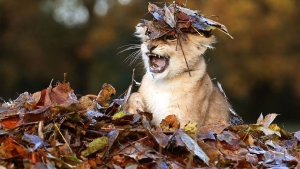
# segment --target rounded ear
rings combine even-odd
[[[143,23],[138,23],[136,27],[135,26],[136,30],[134,34],[135,36],[139,38],[142,42],[146,41],[148,38],[146,34],[147,28],[145,24]]]

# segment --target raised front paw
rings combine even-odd
[[[127,112],[131,113],[136,114],[139,112],[144,112],[145,110],[145,105],[142,97],[139,93],[135,92],[137,93],[132,93],[129,98],[128,97],[127,103],[124,104],[123,109]]]

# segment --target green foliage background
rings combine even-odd
[[[120,95],[125,91],[131,80],[132,69],[136,67],[136,78],[139,82],[143,73],[143,69],[139,60],[131,67],[128,62],[123,61],[135,50],[117,54],[129,44],[138,44],[138,40],[133,37],[134,27],[142,18],[152,18],[147,12],[147,0],[43,0],[39,1],[31,0],[22,1],[0,0],[0,96],[4,99],[15,99],[19,93],[26,91],[33,93],[48,87],[53,77],[55,82],[63,80],[63,73],[68,72],[68,80],[78,96],[92,93],[97,95],[103,83],[111,83]],[[202,14],[219,16],[218,22],[224,24],[235,39],[233,40],[218,31],[214,32],[218,39],[216,49],[206,53],[206,57],[209,62],[208,73],[214,78],[221,83],[235,110],[248,122],[253,123],[261,113],[278,113],[277,122],[280,126],[295,123],[299,130],[300,108],[300,43],[299,38],[300,26],[299,22],[300,14],[299,6],[300,1],[294,0],[286,0],[282,1],[274,0],[255,1],[247,0],[188,0],[187,7],[200,10]],[[86,20],[80,22],[72,21],[76,15],[81,16],[87,16]],[[68,12],[68,17],[59,14],[59,8],[61,13]],[[73,2],[66,8],[61,8],[68,2]],[[78,14],[78,9],[83,9],[83,15],[81,10]]]

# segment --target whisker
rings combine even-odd
[[[126,62],[129,61],[129,60],[134,58],[136,53],[139,51],[136,51],[132,53],[128,56],[126,58],[124,61]]]
[[[138,50],[138,52],[137,50],[133,60],[131,61],[130,65],[131,65],[137,61],[140,57],[141,55],[142,57],[142,53],[141,50]]]
[[[118,54],[122,53],[129,50],[136,49],[140,48],[140,45],[135,44],[135,45],[130,46],[127,48],[117,53]]]
[[[135,51],[132,53],[127,57],[126,56],[125,62],[126,62],[130,61],[129,65],[131,66],[132,64],[136,62],[136,61],[139,57],[140,55],[141,57],[141,50],[136,50],[138,51]]]
[[[139,44],[126,44],[128,45],[123,45],[123,46],[116,48],[119,49],[130,46],[141,45]]]

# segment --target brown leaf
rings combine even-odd
[[[182,3],[183,2],[177,1],[173,1],[173,4],[175,2],[175,4],[182,7],[186,7],[186,4]]]
[[[136,142],[138,143],[133,144],[135,145],[129,146],[121,151],[119,154],[125,155],[134,159],[138,161],[141,160],[153,160],[160,159],[161,157],[161,155],[156,152],[153,148],[147,145]]]
[[[181,139],[184,143],[187,150],[194,155],[196,155],[200,159],[207,165],[209,165],[209,158],[197,143],[188,135],[184,132],[180,130],[178,130],[175,132],[175,136],[181,138]]]
[[[149,122],[145,116],[143,116],[142,120],[144,128],[148,131],[149,134],[153,137],[157,144],[164,148],[166,147],[168,143],[170,138],[165,135],[162,131],[162,130],[158,128],[156,131],[151,130],[151,126],[150,126]]]
[[[45,112],[51,107],[49,106],[45,106],[45,107],[31,111],[25,114],[23,118],[23,122],[22,122],[23,124],[35,122],[42,121],[49,115]]]
[[[47,89],[42,89],[44,90],[40,91],[40,98],[37,104],[35,105],[38,107],[43,107],[45,105],[45,101],[46,97]]]
[[[17,116],[13,117],[7,118],[3,120],[0,122],[3,128],[8,129],[13,129],[21,125],[22,123],[22,119],[19,118],[19,116]]]
[[[240,148],[239,143],[239,137],[233,133],[229,131],[223,131],[222,133],[217,135],[218,140],[223,141],[225,142],[221,142],[226,149],[234,150],[238,150]]]
[[[126,114],[126,115],[122,117],[115,120],[112,120],[112,123],[116,125],[123,125],[130,124],[134,119],[134,114]]]
[[[256,154],[252,154],[248,153],[246,156],[246,160],[252,164],[252,165],[256,166],[258,163],[258,158]]]
[[[15,100],[13,101],[21,107],[27,108],[29,109],[33,109],[35,107],[38,102],[40,98],[41,97],[37,94],[35,94],[33,98],[28,92],[25,92],[19,95],[19,97]]]
[[[209,139],[214,140],[217,138],[213,135],[216,134],[211,131],[206,132],[208,133],[200,134],[202,133],[197,134],[197,139],[203,140],[204,139]]]
[[[16,109],[11,109],[3,108],[3,109],[0,113],[0,120],[1,120],[11,117],[18,116],[20,110]],[[23,110],[25,110],[24,108]]]
[[[222,154],[224,154],[224,156],[225,156],[227,160],[237,161],[244,160],[246,159],[246,155],[248,152],[248,150],[244,148],[240,148],[240,149],[234,151],[229,149],[223,148],[223,144],[222,146],[219,145],[218,147]],[[217,143],[220,144],[222,143]]]
[[[89,162],[91,161],[83,161],[83,162],[77,165],[76,164],[76,169],[90,169],[91,168],[91,164]]]
[[[229,124],[221,123],[215,123],[217,124],[213,124],[202,126],[199,128],[199,133],[203,133],[202,134],[210,132],[210,131],[216,134],[221,134],[219,133],[223,132],[223,130],[229,126]]]
[[[163,133],[161,129],[157,129],[156,131],[149,131],[152,136],[161,147],[164,148],[168,145],[170,138]]]
[[[249,162],[245,160],[239,160],[237,165],[233,166],[236,168],[253,168],[252,164]]]
[[[90,98],[89,96],[82,96],[78,101],[80,106],[81,105],[85,110],[89,110],[93,108],[93,102]]]
[[[97,104],[98,103],[103,107],[108,107],[109,105],[108,101],[112,96],[116,94],[116,89],[115,91],[114,87],[109,84],[104,83],[102,87],[102,89],[99,93],[96,99]]]
[[[28,156],[28,152],[23,146],[19,145],[10,137],[9,137],[1,144],[0,149],[0,158],[3,159],[13,158],[18,157],[27,158]]]
[[[52,104],[56,104],[64,106],[68,106],[72,104],[77,102],[77,98],[70,86],[70,83],[61,83],[59,82],[57,86],[51,90],[50,95],[50,97]]]
[[[164,131],[176,131],[174,130],[179,129],[180,125],[180,123],[176,116],[173,114],[167,116],[161,121],[160,126]]]
[[[146,25],[149,31],[145,34],[151,39],[156,39],[166,34],[166,33],[173,34],[176,32],[176,34],[180,34],[185,41],[185,37],[182,32],[186,32],[195,33],[193,32],[202,33],[204,32],[209,34],[212,29],[218,29],[226,34],[232,38],[233,38],[228,32],[225,26],[215,21],[208,19],[204,17],[206,15],[198,15],[198,11],[189,9],[180,4],[174,3],[168,6],[165,4],[163,8],[161,8],[149,2],[148,9],[149,13],[151,13],[155,19],[154,21],[145,21],[145,25]]]
[[[214,147],[211,146],[202,141],[198,140],[197,142],[198,144],[209,158],[210,159],[210,163],[211,163],[215,164],[213,163],[220,161],[218,160],[222,160],[223,162],[224,158],[220,151]]]
[[[254,139],[250,134],[245,135],[247,136],[242,137],[244,141],[244,142],[247,146],[251,146],[254,145],[255,140]]]

